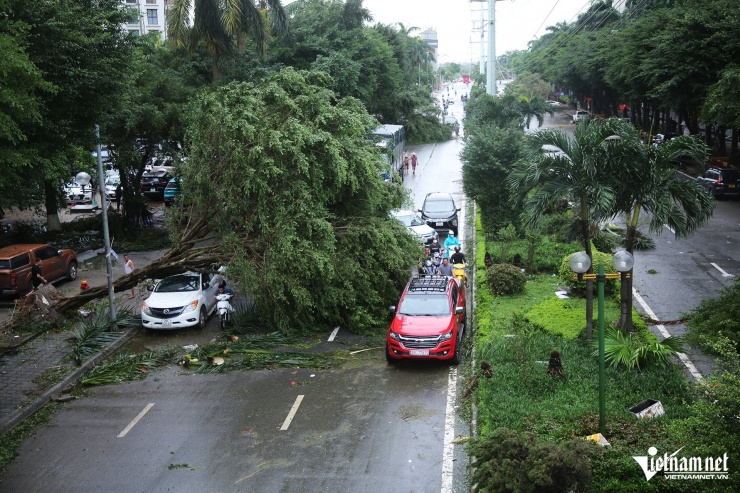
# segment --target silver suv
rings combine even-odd
[[[740,196],[740,170],[725,168],[713,167],[706,170],[703,174],[696,178],[697,182],[702,185],[707,192],[717,198],[734,196],[732,197]]]
[[[438,238],[438,233],[421,219],[418,214],[410,210],[399,210],[392,213],[393,217],[406,226],[409,232],[419,239],[422,245],[428,245],[436,238]]]

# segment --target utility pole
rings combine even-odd
[[[487,71],[487,82],[486,91],[488,95],[496,96],[496,83],[495,64],[496,60],[495,49],[495,0],[488,0],[489,10],[488,48]]]

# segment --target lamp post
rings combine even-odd
[[[577,280],[590,279],[595,279],[598,285],[598,342],[599,364],[599,432],[605,437],[605,334],[605,327],[604,286],[606,279],[624,278],[632,268],[634,260],[631,254],[626,251],[619,251],[614,255],[612,265],[620,274],[605,274],[604,264],[599,263],[597,274],[585,274],[591,266],[591,260],[585,252],[577,252],[571,255],[569,262],[570,267],[577,275]]]

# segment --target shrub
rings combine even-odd
[[[569,265],[570,253],[561,259],[560,267],[558,272],[558,276],[562,283],[569,288],[570,291],[576,293],[585,293],[585,282],[573,278],[574,274]],[[600,262],[605,266],[605,273],[617,273],[612,264],[613,255],[609,253],[604,253],[597,250],[592,246],[592,263],[593,271],[596,272]],[[607,279],[605,283],[605,292],[610,293],[614,292],[616,280],[611,279]],[[597,284],[598,283],[594,282],[594,292],[596,292]]]
[[[718,298],[703,300],[690,314],[685,314],[686,320],[685,324],[688,330],[687,340],[692,343],[697,343],[709,352],[715,352],[713,344],[725,336],[734,346],[736,351],[740,352],[740,278],[736,278],[733,284],[721,291]]]
[[[496,295],[507,295],[523,293],[526,282],[526,275],[520,271],[522,270],[510,264],[494,264],[486,270],[488,284],[492,292]]]
[[[530,310],[526,315],[527,319],[532,322],[543,327],[549,332],[563,336],[566,339],[572,340],[577,338],[585,328],[586,319],[584,310],[580,303],[574,303],[574,300],[565,300],[554,297],[541,303]]]
[[[669,337],[660,342],[654,341],[647,342],[641,341],[639,336],[630,333],[626,333],[614,327],[607,327],[605,331],[605,361],[613,367],[624,365],[628,370],[645,368],[651,366],[663,367],[669,364],[676,353],[682,351],[684,341],[677,337]],[[592,344],[594,348],[593,356],[598,356],[598,341],[594,340]]]
[[[476,467],[472,480],[480,493],[561,491],[576,492],[585,491],[590,479],[590,460],[596,451],[595,446],[591,442],[575,439],[557,444],[539,439],[533,434],[526,432],[520,434],[510,429],[499,428],[489,436],[481,438],[473,444],[472,451],[477,458]]]

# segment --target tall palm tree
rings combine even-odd
[[[255,40],[260,55],[265,54],[267,38],[271,35],[285,36],[288,31],[288,18],[280,0],[242,0],[173,0],[168,15],[168,38],[173,45],[193,51],[198,43],[202,42],[212,58],[211,65],[214,80],[221,79],[221,74],[219,66],[221,57],[231,51],[235,41],[239,50],[244,51],[246,34]],[[189,14],[194,6],[193,27],[189,27]]]
[[[616,144],[610,137],[626,132],[616,120],[594,121],[581,120],[572,138],[562,132],[548,128],[536,132],[529,138],[539,150],[548,145],[547,151],[539,152],[532,158],[516,164],[509,178],[509,184],[522,198],[525,212],[524,221],[534,226],[566,198],[574,205],[574,211],[581,231],[585,253],[592,259],[590,228],[593,222],[613,215],[616,197],[613,186],[607,179],[604,169],[610,153]],[[593,281],[586,281],[586,336],[590,339],[593,335]],[[594,272],[591,266],[589,273]]]
[[[541,127],[544,121],[544,115],[547,114],[553,115],[554,112],[551,106],[547,104],[543,98],[539,96],[534,96],[530,97],[524,96],[520,96],[518,100],[518,107],[522,114],[526,128],[529,129],[532,119],[536,118],[539,127]]]
[[[677,238],[686,237],[705,224],[712,217],[716,201],[695,182],[686,180],[677,173],[680,159],[692,159],[698,162],[706,162],[707,147],[694,137],[679,137],[657,147],[642,142],[636,130],[627,128],[627,139],[615,151],[609,163],[608,175],[613,178],[613,186],[616,198],[616,212],[624,214],[626,225],[626,236],[625,247],[628,252],[633,253],[638,225],[643,213],[647,213],[649,218],[649,231],[660,234],[665,226],[669,227]],[[632,276],[622,282],[621,300],[622,308],[620,327],[632,331]],[[632,125],[620,123],[628,128]]]

